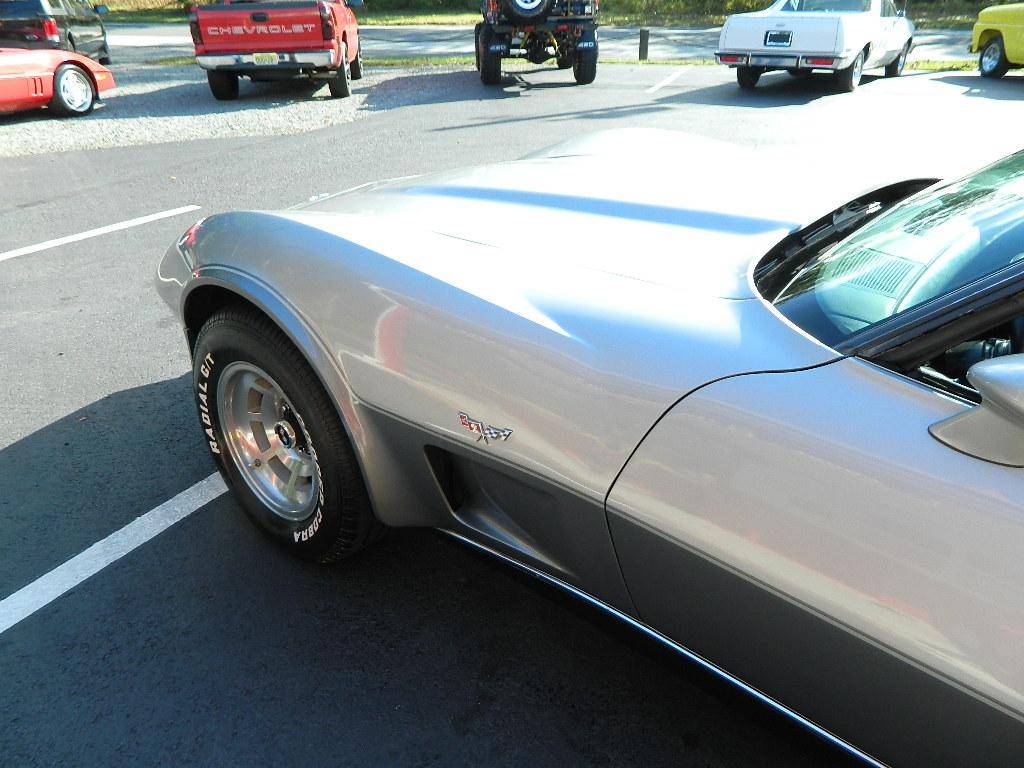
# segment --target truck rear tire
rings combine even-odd
[[[208,70],[207,74],[209,87],[215,99],[221,101],[226,101],[238,99],[239,89],[239,80],[238,75],[231,72],[227,72],[214,70]]]
[[[361,41],[358,45],[356,58],[350,63],[350,76],[351,80],[360,80],[363,76],[363,63],[361,57]]]
[[[348,60],[347,45],[343,43],[341,67],[337,71],[328,81],[329,92],[333,98],[345,98],[351,95],[350,68],[350,64]]]
[[[495,36],[492,28],[486,24],[481,31],[480,38],[480,78],[484,85],[499,85],[501,81],[501,52],[491,52],[490,48]]]
[[[762,73],[761,69],[755,67],[741,66],[736,69],[737,82],[740,88],[744,90],[753,90],[756,86]]]
[[[595,38],[593,48],[577,48],[575,58],[573,64],[573,72],[575,80],[578,85],[584,85],[593,83],[596,78],[598,59],[598,45]]]
[[[979,56],[979,71],[982,77],[996,79],[1001,78],[1008,72],[1010,65],[1005,53],[1004,43],[1001,37],[997,36],[991,40],[983,47]]]

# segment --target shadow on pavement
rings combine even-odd
[[[799,766],[844,765],[843,756],[770,711],[635,632],[531,578],[427,531],[395,531],[370,552],[331,570],[294,560],[255,531],[227,495],[175,526],[0,637],[0,675],[10,702],[0,734],[0,752],[14,764],[229,765],[454,766]]]
[[[1024,77],[1007,76],[997,80],[962,74],[949,74],[939,76],[933,79],[937,82],[962,88],[965,96],[1002,100],[1024,101]]]
[[[124,525],[215,471],[205,450],[192,403],[191,373],[177,378],[117,392],[72,413],[0,450],[0,600]]]

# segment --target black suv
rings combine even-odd
[[[92,57],[107,65],[110,59],[105,27],[100,16],[108,11],[105,5],[94,6],[84,0],[0,0],[0,47],[65,49]]]

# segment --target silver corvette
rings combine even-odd
[[[159,266],[158,291],[182,321],[193,361],[198,416],[209,450],[248,516],[297,555],[327,562],[352,556],[394,525],[435,527],[607,610],[872,765],[1021,765],[1024,757],[1024,152],[954,182],[912,178],[823,196],[821,183],[748,151],[651,132],[626,131],[585,137],[515,162],[365,186],[284,211],[216,214],[192,226],[169,250]],[[640,170],[638,147],[660,160]]]

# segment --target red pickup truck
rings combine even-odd
[[[226,0],[218,4],[194,6],[190,9],[189,22],[199,66],[206,70],[211,91],[218,101],[238,98],[238,77],[245,76],[256,82],[304,76],[327,81],[332,97],[348,97],[351,91],[351,80],[362,78],[362,62],[357,19],[351,9],[362,5],[364,0],[274,0],[266,2],[251,2],[247,0]]]

